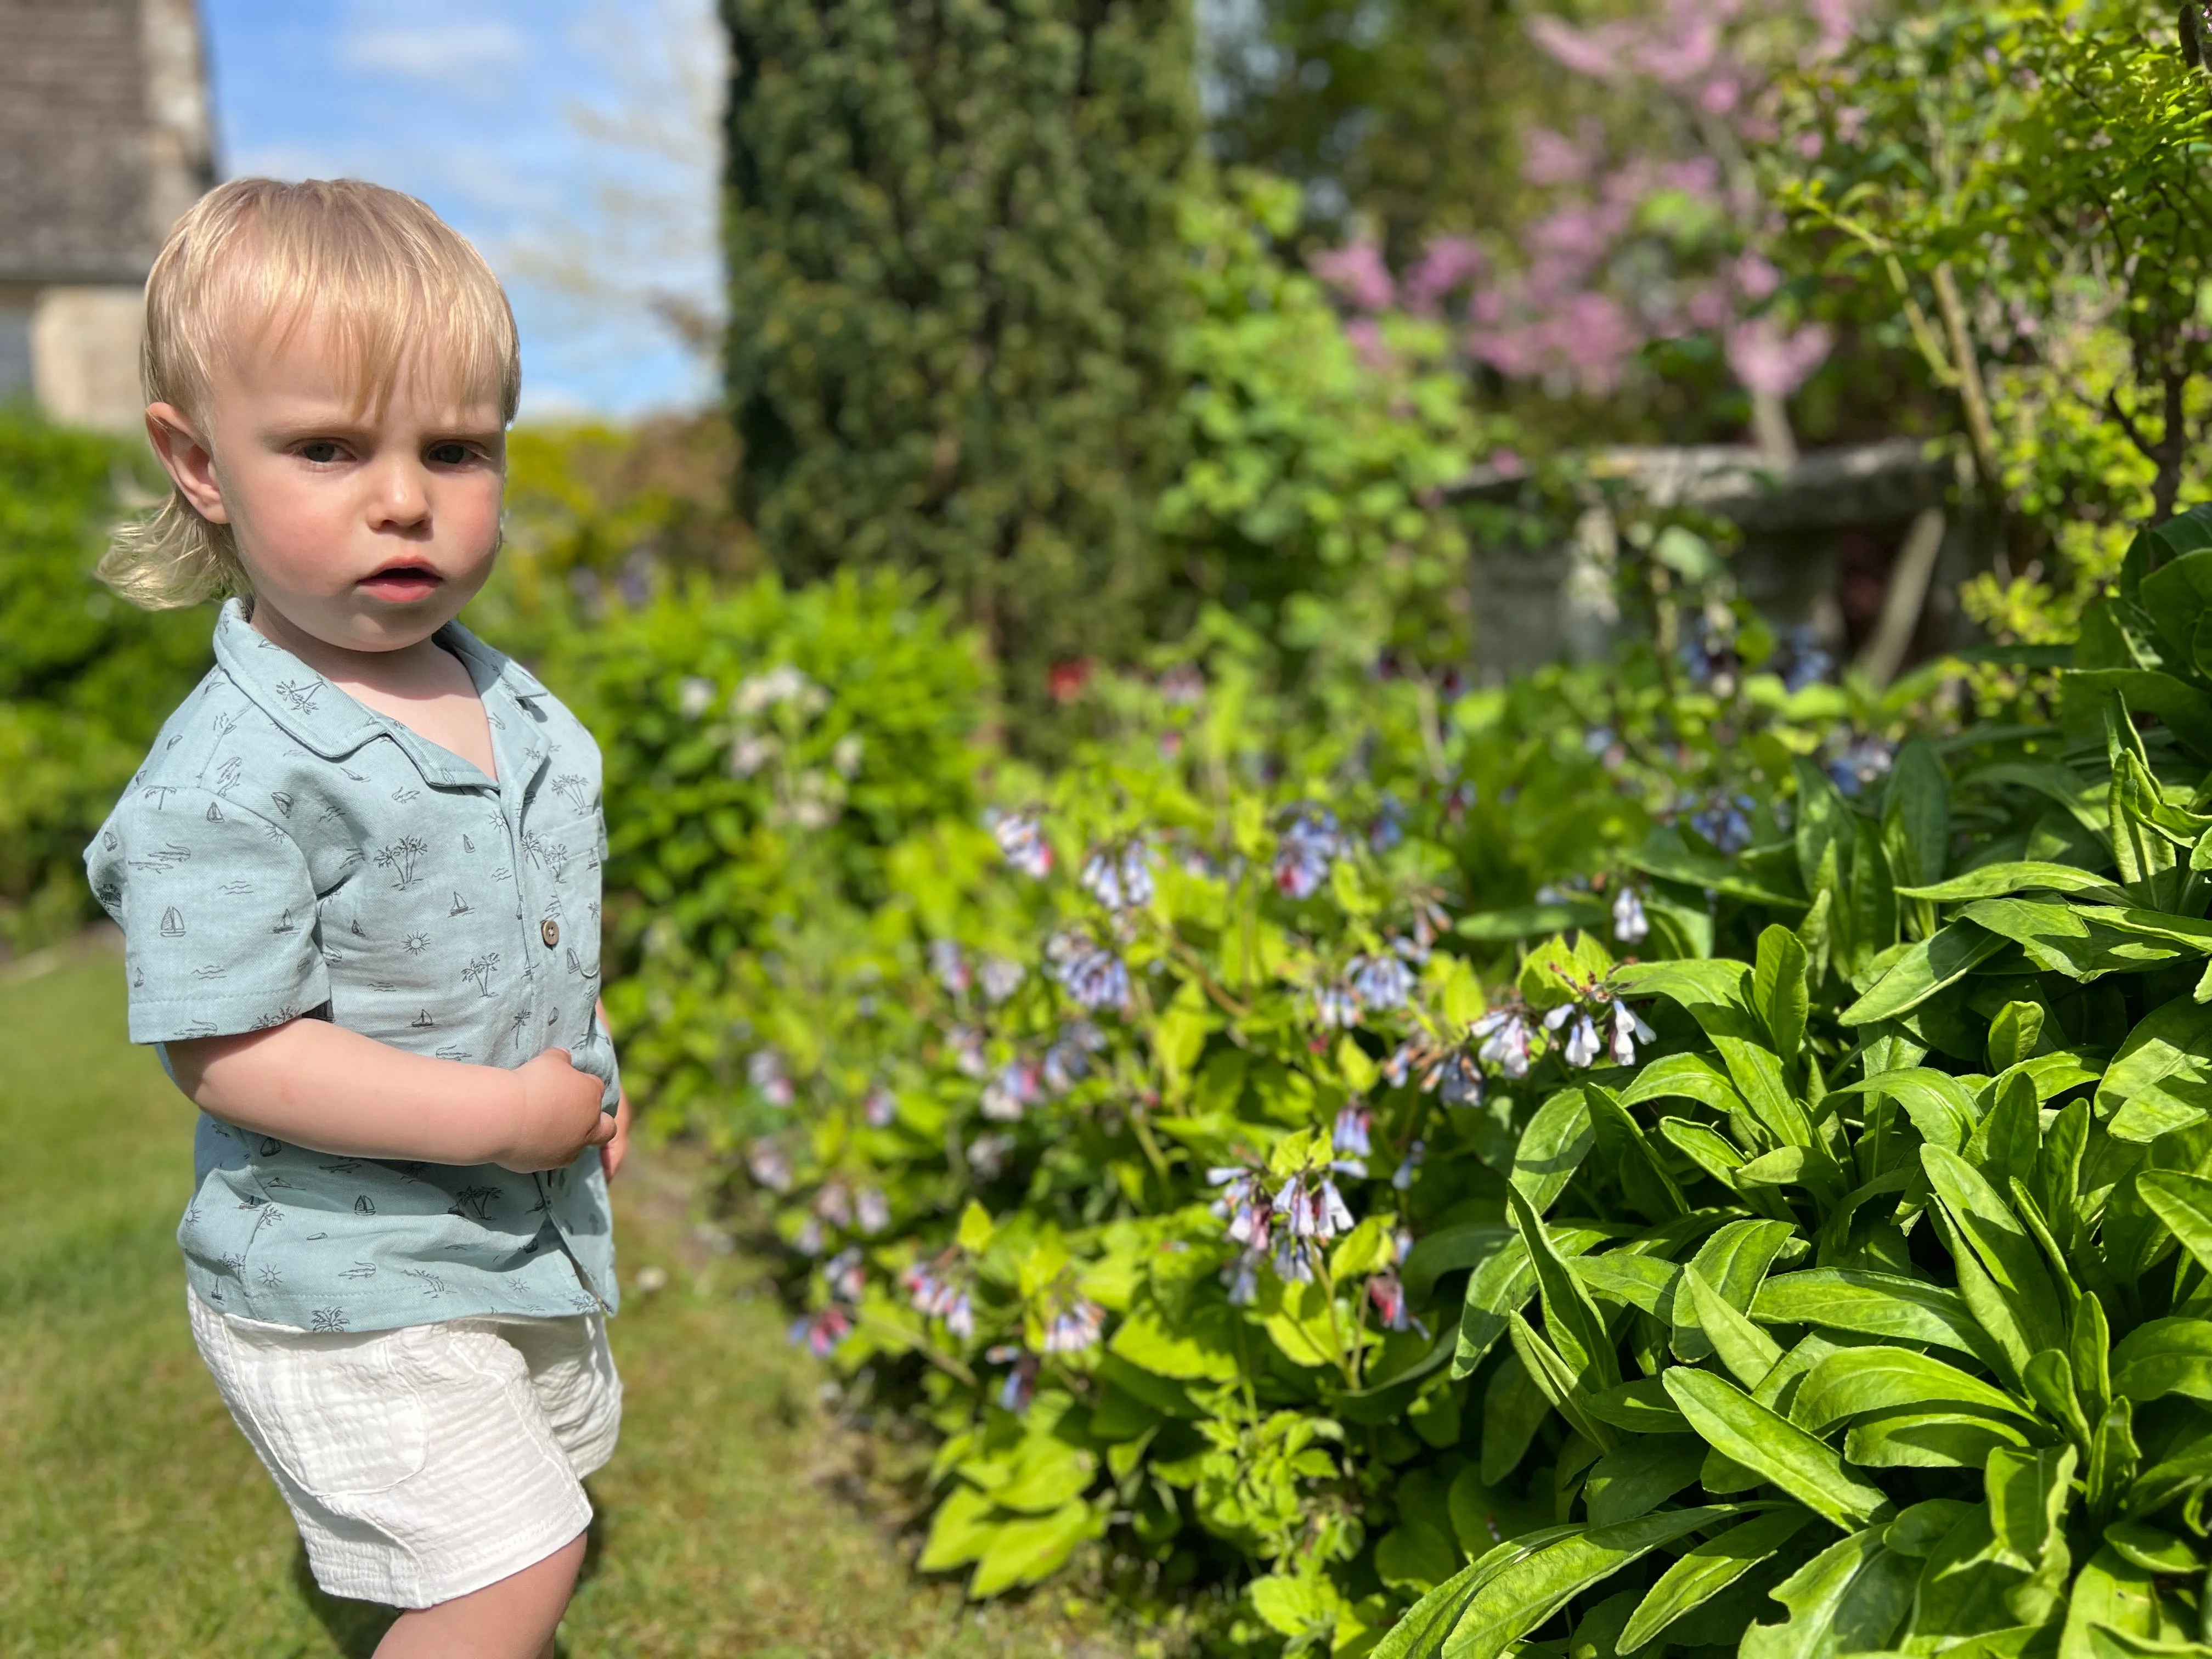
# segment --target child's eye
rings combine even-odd
[[[312,464],[322,465],[332,463],[341,459],[342,452],[336,441],[324,440],[308,441],[300,446],[297,452],[300,456]]]
[[[445,465],[463,465],[476,458],[474,453],[469,445],[457,441],[449,441],[431,447],[427,458],[434,464]]]

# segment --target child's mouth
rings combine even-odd
[[[381,569],[362,580],[358,585],[362,590],[392,603],[415,602],[429,595],[441,585],[442,578],[428,567],[415,565],[398,565]]]

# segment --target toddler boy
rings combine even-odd
[[[592,1514],[580,1482],[612,1453],[622,1399],[604,1328],[617,1301],[605,1182],[623,1155],[627,1112],[598,1003],[600,759],[591,737],[540,683],[453,620],[489,576],[499,546],[505,432],[519,398],[518,339],[504,294],[477,251],[416,199],[355,181],[236,180],[210,193],[179,222],[149,278],[147,429],[174,488],[155,516],[119,532],[100,574],[125,597],[158,607],[230,593],[215,626],[216,666],[174,713],[86,856],[94,891],[125,934],[131,1039],[161,1045],[171,1075],[198,1106],[195,1192],[180,1225],[194,1336],[234,1418],[276,1480],[325,1590],[404,1608],[378,1654],[528,1659],[551,1653]]]

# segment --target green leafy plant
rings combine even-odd
[[[2212,731],[2192,719],[2208,682],[2176,646],[2191,636],[2212,562],[2212,522],[2196,513],[2138,539],[2115,590],[2092,615],[2087,668],[2066,678],[2072,734],[1991,753],[1952,791],[1932,750],[1908,749],[1879,799],[1858,810],[1802,774],[1794,819],[1732,860],[1741,908],[1728,922],[1741,956],[1627,965],[1601,981],[1614,998],[1651,999],[1658,1051],[1551,1097],[1552,1133],[1522,1136],[1507,1200],[1517,1276],[1472,1280],[1457,1364],[1466,1369],[1499,1347],[1568,1430],[1551,1473],[1559,1528],[1498,1546],[1437,1585],[1376,1652],[1498,1654],[1566,1613],[1559,1651],[1738,1643],[1746,1655],[1881,1650],[2115,1655],[2190,1650],[2202,1638],[2212,1340],[2212,1178],[2204,881]]]
[[[143,456],[118,440],[52,427],[21,410],[0,410],[0,945],[21,951],[50,942],[97,915],[83,878],[82,853],[166,718],[210,662],[209,612],[146,613],[111,594],[91,576],[110,527],[140,482],[131,471]]]

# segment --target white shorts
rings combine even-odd
[[[404,1608],[431,1607],[491,1584],[557,1552],[585,1530],[592,1512],[580,1482],[611,1456],[620,1425],[622,1391],[599,1313],[556,1317],[481,1316],[359,1334],[315,1334],[223,1314],[188,1292],[194,1338],[231,1414],[274,1478],[297,1523],[315,1580],[326,1593]]]

